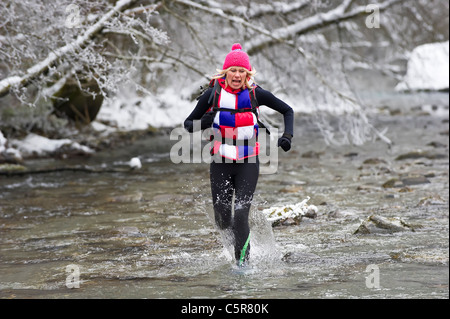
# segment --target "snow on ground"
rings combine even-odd
[[[397,85],[396,89],[397,91],[420,90],[441,90],[449,88],[449,41],[446,42],[426,44],[419,46],[412,51],[409,59],[407,73],[402,82]]]
[[[10,144],[20,152],[24,156],[45,156],[50,155],[55,152],[64,147],[65,148],[72,151],[80,151],[84,153],[93,153],[94,151],[88,147],[80,144],[69,139],[60,139],[54,140],[32,133],[30,133],[25,139],[21,140],[11,140]]]

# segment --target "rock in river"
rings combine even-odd
[[[306,263],[310,264],[313,263],[317,263],[321,261],[321,257],[317,255],[312,253],[302,252],[289,252],[281,259],[285,262],[290,263]]]
[[[449,157],[445,154],[441,154],[424,151],[414,151],[400,155],[395,159],[399,161],[411,159],[426,158],[431,160],[448,158]]]
[[[383,184],[383,188],[400,188],[406,186],[418,185],[423,184],[430,184],[430,180],[426,177],[421,175],[419,176],[407,176],[399,178],[394,178],[389,180]]]
[[[406,231],[415,231],[415,228],[421,227],[417,225],[413,226],[408,224],[402,220],[398,218],[390,218],[384,217],[377,215],[371,215],[368,219],[364,221],[354,233],[355,234],[367,234],[386,233],[390,233]]]

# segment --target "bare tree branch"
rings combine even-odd
[[[239,14],[249,19],[259,18],[266,15],[280,14],[283,15],[295,12],[303,9],[309,5],[308,1],[290,3],[278,2],[273,2],[266,4],[262,4],[247,6],[237,6],[233,4],[229,3],[220,3],[220,7],[224,12],[228,14],[233,15]],[[217,6],[217,3],[212,1],[208,1],[209,6],[212,7]]]
[[[352,1],[348,0],[334,9],[324,13],[320,13],[300,21],[287,27],[278,29],[271,31],[269,37],[265,34],[255,38],[247,44],[247,50],[248,54],[254,53],[266,46],[279,42],[287,42],[291,37],[296,36],[343,21],[351,19],[361,15],[367,15],[366,6],[359,6],[352,10],[347,12]],[[381,11],[385,10],[393,5],[401,2],[401,0],[388,0],[378,5],[380,10]]]

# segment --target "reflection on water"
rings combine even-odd
[[[237,269],[232,261],[230,249],[214,226],[207,164],[173,165],[169,159],[170,146],[167,136],[152,137],[124,149],[100,153],[88,159],[70,159],[80,165],[119,167],[135,156],[139,156],[143,164],[142,170],[119,173],[98,173],[64,172],[9,178],[0,177],[0,297],[8,298],[314,298],[448,298],[448,158],[433,160],[424,159],[400,162],[394,158],[411,149],[430,149],[428,143],[435,141],[447,145],[441,151],[448,153],[448,136],[435,134],[448,128],[448,122],[434,116],[385,118],[380,116],[379,123],[388,128],[395,145],[391,148],[378,141],[361,147],[325,145],[318,131],[307,121],[300,118],[293,150],[280,156],[278,174],[260,176],[251,216],[252,242],[252,263],[246,270]],[[312,203],[320,208],[316,219],[304,218],[300,225],[272,229],[259,212],[264,208],[300,202],[309,195]],[[422,226],[414,232],[399,232],[390,234],[352,235],[362,221],[374,213],[388,217],[399,217]],[[410,186],[403,192],[398,189],[384,189],[381,185],[397,173],[429,174],[432,183]],[[379,269],[380,288],[367,288],[367,265],[377,265]],[[67,289],[67,280],[76,273],[67,270],[67,265],[75,265],[79,271],[80,289]],[[419,205],[420,200],[430,196],[439,196],[440,200],[430,205]],[[61,165],[68,164],[52,160],[39,161],[35,165]],[[378,166],[363,164],[369,158],[384,159]],[[413,124],[428,128],[421,131],[407,129]],[[309,151],[321,152],[317,157],[302,157]]]

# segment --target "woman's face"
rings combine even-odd
[[[236,67],[232,67],[226,74],[226,79],[228,86],[232,88],[233,89],[239,89],[243,87],[244,85],[247,74],[247,72],[244,68]]]

